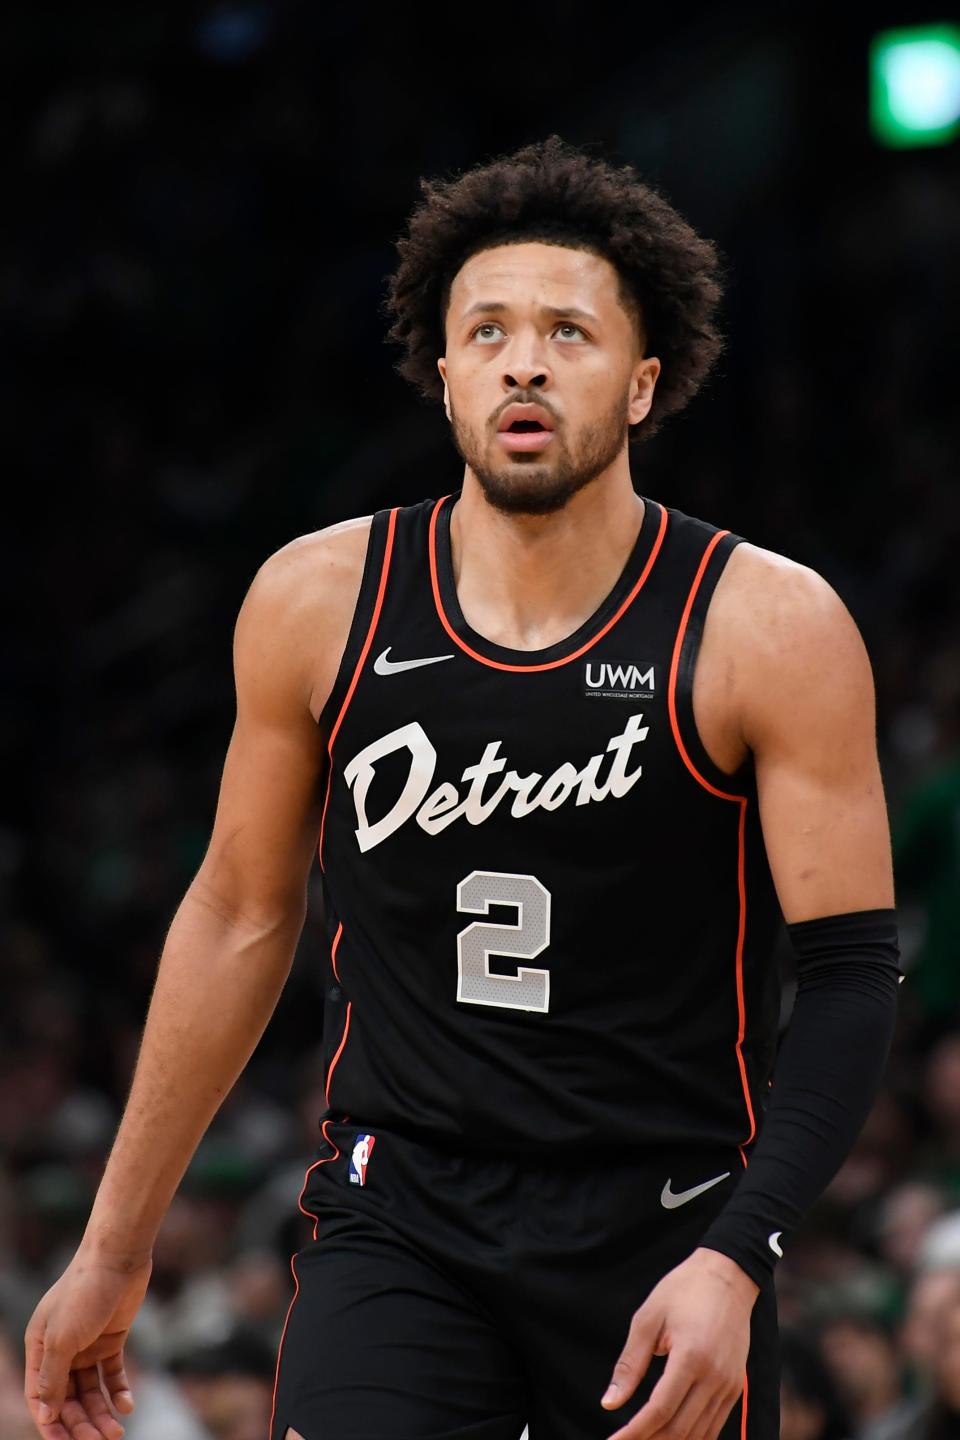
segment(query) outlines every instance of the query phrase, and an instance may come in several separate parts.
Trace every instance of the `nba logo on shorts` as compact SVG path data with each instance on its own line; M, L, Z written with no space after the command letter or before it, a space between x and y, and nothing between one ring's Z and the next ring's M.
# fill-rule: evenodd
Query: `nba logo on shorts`
M375 1141L375 1136L368 1134L359 1134L354 1144L349 1165L349 1180L351 1184L365 1185L366 1170Z

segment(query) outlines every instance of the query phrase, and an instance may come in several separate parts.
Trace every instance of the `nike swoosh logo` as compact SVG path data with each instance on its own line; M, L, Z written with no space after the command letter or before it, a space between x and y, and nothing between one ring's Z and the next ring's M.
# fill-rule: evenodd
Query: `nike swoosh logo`
M680 1192L673 1192L671 1188L672 1180L668 1179L663 1188L660 1198L662 1206L667 1209L677 1208L691 1201L728 1177L731 1172L726 1172L701 1184Z
M388 660L388 656L392 647L388 646L383 652L376 657L373 669L379 675L389 675L455 658L453 654L448 654L396 662Z
M776 1232L772 1232L768 1238L768 1244L774 1254L783 1259L783 1252L778 1240L783 1235L781 1230Z

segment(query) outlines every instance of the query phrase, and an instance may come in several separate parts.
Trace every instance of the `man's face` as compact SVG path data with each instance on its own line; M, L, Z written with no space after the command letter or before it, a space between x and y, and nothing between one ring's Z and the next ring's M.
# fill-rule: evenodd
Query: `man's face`
M608 260L586 251L536 241L499 245L467 259L453 281L446 318L446 355L437 361L445 386L445 404L457 449L495 507L513 513L543 514L561 508L578 490L608 470L627 447L628 427L648 413L661 362L644 356L636 319L621 304L617 271Z

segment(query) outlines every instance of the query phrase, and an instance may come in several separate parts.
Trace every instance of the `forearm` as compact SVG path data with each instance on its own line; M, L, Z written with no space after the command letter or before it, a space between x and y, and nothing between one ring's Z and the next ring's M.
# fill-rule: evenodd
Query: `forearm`
M892 910L867 912L790 927L798 953L798 992L794 1013L781 1049L764 1125L749 1164L730 1200L702 1238L702 1244L733 1259L759 1284L781 1254L783 1237L789 1235L846 1158L861 1128L877 1090L890 1047L896 1016L899 972Z
M260 925L228 915L191 886L175 914L164 945L127 1103L85 1232L83 1246L125 1261L150 1252L163 1216L207 1127L248 1061L271 1016L288 975L305 914L301 909Z

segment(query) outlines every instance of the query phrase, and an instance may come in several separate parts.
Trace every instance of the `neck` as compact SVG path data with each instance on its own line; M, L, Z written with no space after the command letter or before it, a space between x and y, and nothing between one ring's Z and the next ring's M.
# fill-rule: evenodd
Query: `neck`
M587 620L613 588L636 541L643 517L644 502L634 493L626 465L617 473L604 475L577 492L562 510L546 515L509 515L491 507L470 468L466 469L461 496L452 513L450 533L453 569L460 607L470 627L491 641L516 649L543 649L563 639Z

